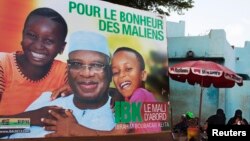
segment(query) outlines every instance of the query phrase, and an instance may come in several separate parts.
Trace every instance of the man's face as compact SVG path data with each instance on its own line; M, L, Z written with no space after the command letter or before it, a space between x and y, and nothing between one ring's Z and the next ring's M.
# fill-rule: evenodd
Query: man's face
M100 101L108 96L107 92L108 86L109 88L109 83L107 71L106 71L108 63L104 54L92 51L82 51L78 50L80 51L74 51L69 54L68 67L68 73L69 83L75 95L75 98L78 100L90 103L94 103Z
M23 35L21 43L25 55L31 64L39 66L42 66L52 62L58 53L62 52L66 43L65 44L64 38L62 32L62 26L54 21L48 18L41 16L31 16L26 23L23 31Z

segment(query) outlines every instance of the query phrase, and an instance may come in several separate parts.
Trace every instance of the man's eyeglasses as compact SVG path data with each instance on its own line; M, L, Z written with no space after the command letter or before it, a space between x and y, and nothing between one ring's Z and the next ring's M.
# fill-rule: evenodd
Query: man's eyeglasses
M84 64L80 63L80 62L68 60L67 63L68 63L68 67L73 70L77 71L81 71L79 70L84 69L85 71L86 67L89 71L93 72L98 73L104 72L103 71L106 65L100 63Z

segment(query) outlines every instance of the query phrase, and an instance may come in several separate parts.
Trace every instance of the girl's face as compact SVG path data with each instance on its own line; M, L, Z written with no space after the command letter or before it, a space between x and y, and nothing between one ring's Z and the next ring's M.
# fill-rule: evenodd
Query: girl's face
M44 66L53 61L57 54L62 52L66 43L65 43L62 31L62 26L54 21L48 18L41 16L33 16L31 17L30 17L25 25L23 32L23 35L21 43L26 59L28 60L30 64L38 66Z
M145 81L146 77L146 73L145 71L140 69L140 65L136 56L134 53L127 51L120 51L116 53L115 53L112 59L112 66L113 80L115 85L118 90L125 98L129 98L137 88L141 87L142 81Z

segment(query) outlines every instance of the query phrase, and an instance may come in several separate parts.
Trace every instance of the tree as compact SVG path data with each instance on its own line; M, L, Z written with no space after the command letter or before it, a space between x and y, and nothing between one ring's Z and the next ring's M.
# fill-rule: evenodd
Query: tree
M170 15L170 12L174 11L178 13L179 14L183 14L183 10L188 10L188 9L193 7L193 5L194 1L192 0L102 0L105 1L110 2L116 4L130 7L134 8L148 11L152 11L160 14L164 14L168 16Z

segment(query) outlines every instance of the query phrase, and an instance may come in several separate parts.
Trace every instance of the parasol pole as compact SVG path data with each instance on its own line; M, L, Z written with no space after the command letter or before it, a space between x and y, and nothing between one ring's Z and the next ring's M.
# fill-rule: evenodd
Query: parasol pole
M200 125L201 118L202 106L203 93L204 87L201 86L200 98L199 111L199 115L198 124Z
M201 85L200 99L199 109L199 113L198 126L200 126L201 118L202 107L203 95L203 88L204 90L203 83L203 75L201 78L201 82L200 87Z

